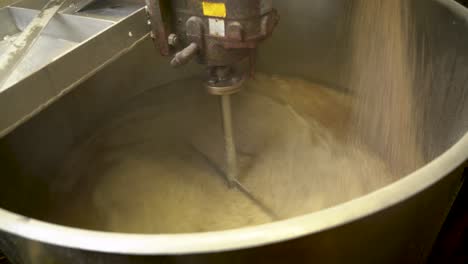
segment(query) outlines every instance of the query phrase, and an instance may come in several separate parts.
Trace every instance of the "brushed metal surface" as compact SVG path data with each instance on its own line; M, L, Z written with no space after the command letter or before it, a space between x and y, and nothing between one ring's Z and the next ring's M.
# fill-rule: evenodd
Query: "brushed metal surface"
M62 14L53 19L25 59L14 74L15 79L11 86L0 92L0 112L6 113L0 117L0 135L4 135L22 123L80 83L109 63L128 51L137 42L147 37L148 30L145 25L146 17L144 9L140 9L123 20L116 22ZM20 30L24 27L37 11L13 7L8 10Z
M65 1L51 0L43 6L43 7L31 20L27 26L20 33L16 35L14 39L7 41L10 42L3 54L0 55L0 91L4 90L16 82L15 76L11 76L17 71L18 66L22 63L24 59L28 54L31 49L40 37L42 32L57 13Z
M46 196L47 182L67 152L93 129L106 114L110 113L122 103L145 90L198 72L192 68L177 70L170 69L154 49L150 40L142 41L133 49L105 68L0 140L1 179L8 187L0 195L0 247L14 263L264 263L317 263L424 263L450 207L464 179L459 166L468 158L468 79L466 73L468 66L468 11L453 1L445 0L414 0L412 4L416 28L413 40L418 47L416 56L419 69L430 63L434 68L428 83L426 73L420 72L416 79L415 93L424 99L419 107L423 113L425 156L429 163L402 179L375 192L343 204L304 216L264 225L219 232L173 235L147 235L98 232L54 225L31 218L47 199L39 199ZM275 1L280 13L287 13L274 36L260 52L258 66L260 71L295 76L330 84L339 89L346 90L349 31L349 0L298 0L295 6L286 1ZM285 54L284 50L291 39L296 39L295 46ZM2 110L0 117L5 118L8 114ZM15 102L26 99L18 96ZM41 97L40 93L31 98Z

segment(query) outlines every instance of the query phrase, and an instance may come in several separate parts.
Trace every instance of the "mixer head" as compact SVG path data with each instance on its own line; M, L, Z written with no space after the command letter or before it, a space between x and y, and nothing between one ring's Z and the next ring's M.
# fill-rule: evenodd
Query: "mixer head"
M194 59L208 68L208 74L206 86L210 93L218 95L225 95L237 92L247 77L245 72L238 71L236 66L244 59L249 58L251 73L253 73L255 51L260 42L269 37L280 19L270 0L146 0L153 38L162 55L168 56L175 54L170 64L175 67L183 65Z

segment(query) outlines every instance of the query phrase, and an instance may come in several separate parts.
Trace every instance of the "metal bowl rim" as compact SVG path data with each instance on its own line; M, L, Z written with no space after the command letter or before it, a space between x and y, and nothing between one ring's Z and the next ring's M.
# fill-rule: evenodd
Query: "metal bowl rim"
M468 159L468 132L460 140L441 155L421 168L401 179L376 191L350 201L323 210L297 217L271 223L255 226L223 231L198 233L149 235L143 234L130 234L94 231L63 226L45 222L19 215L0 208L0 230L25 238L57 246L98 252L137 255L171 255L220 252L260 246L289 240L317 233L361 219L390 207L408 199L427 189L441 180ZM457 16L464 18L468 26L468 10L451 0L435 0L449 9Z

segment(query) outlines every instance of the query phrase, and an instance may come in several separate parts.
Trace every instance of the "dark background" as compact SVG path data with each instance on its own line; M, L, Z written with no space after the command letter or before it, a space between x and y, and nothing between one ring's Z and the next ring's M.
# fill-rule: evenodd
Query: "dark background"
M468 184L466 180L455 202L439 235L428 262L430 264L448 263L455 264L468 264ZM0 253L0 264L9 264L6 258ZM455 0L458 2L468 7L468 0ZM465 167L464 173L465 179L468 175L468 162Z
M435 244L428 262L430 264L448 263L453 264L468 264L468 183L466 179L468 175L468 161L465 165L464 174L465 181L453 206L447 218Z
M439 235L428 262L430 264L448 263L455 264L468 264L468 183L466 180L449 214ZM468 175L468 163L465 163L464 178L466 179ZM468 7L468 0L455 0L467 7Z

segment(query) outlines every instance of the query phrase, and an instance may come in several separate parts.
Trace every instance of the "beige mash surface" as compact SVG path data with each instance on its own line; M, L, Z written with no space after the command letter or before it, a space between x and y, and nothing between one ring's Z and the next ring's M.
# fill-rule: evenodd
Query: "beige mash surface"
M223 139L218 98L205 92L198 78L176 82L153 89L132 100L109 118L86 143L76 148L61 171L55 189L62 200L58 202L49 217L51 221L79 227L110 231L148 233L175 233L220 230L265 223L274 219L238 189L228 189L222 174L224 167ZM236 137L241 167L240 181L254 197L282 219L305 214L349 200L372 191L395 180L389 173L385 165L362 148L355 147L345 143L350 112L351 98L322 86L301 80L259 74L255 80L249 81L244 90L233 97L233 111Z

